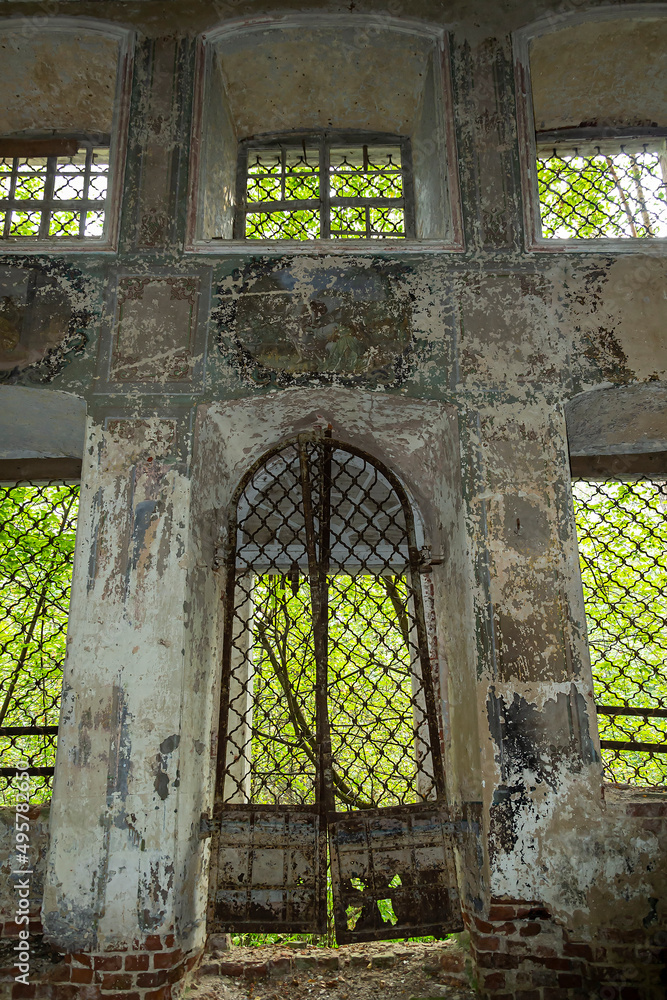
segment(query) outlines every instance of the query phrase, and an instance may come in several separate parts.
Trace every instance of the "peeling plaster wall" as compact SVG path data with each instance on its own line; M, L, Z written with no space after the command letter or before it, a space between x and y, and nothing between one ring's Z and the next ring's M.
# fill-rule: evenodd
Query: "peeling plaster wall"
M78 31L73 28L60 34L58 47L54 49L52 32L43 29L34 21L20 22L18 30L6 22L0 22L0 56L3 68L0 107L0 134L28 131L85 132L111 132L115 97L119 42L82 28Z
M533 42L531 49L531 64L535 121L538 130L569 128L595 123L622 127L640 124L667 125L667 102L664 89L664 54L667 47L667 26L663 19L651 19L650 15L639 21L622 17L597 23L585 23L548 33Z
M461 895L468 914L489 921L498 900L530 901L568 932L594 943L612 932L654 935L666 927L663 824L644 814L632 795L604 795L569 482L568 445L577 455L667 450L666 266L661 251L529 253L524 248L511 31L561 11L545 2L469 5L425 2L391 13L449 27L464 250L427 252L419 245L361 254L351 246L297 254L287 245L269 254L219 243L184 252L192 170L192 117L197 78L196 33L215 29L225 17L208 3L146 3L67 5L75 16L107 18L138 29L119 252L4 252L3 316L28 316L25 291L30 279L58 314L45 336L27 318L1 357L3 457L86 453L43 917L49 939L71 951L112 949L174 935L183 951L202 946L209 847L198 837L200 816L211 804L220 676L221 574L213 568L233 491L247 466L270 446L318 422L333 423L335 434L381 458L401 477L420 514L437 563L431 575L436 612L449 793L470 826L458 853ZM363 66L357 47L346 63L345 45L355 43L354 13L316 2L301 11L350 16L335 55L346 74L327 106L309 118L314 84L278 89L296 40L270 56L267 28L252 30L266 44L253 68L243 47L223 58L231 108L205 120L220 131L205 137L205 153L231 191L232 134L314 124L402 128L417 122L426 160L442 164L438 147L425 144L436 111L416 78L429 61L418 45L409 65L383 55L378 72L382 93L368 87L353 110ZM586 45L597 102L612 65L597 28L567 28L554 19L559 49L572 33ZM298 63L329 92L331 74L316 21ZM426 190L424 231L440 234L449 190ZM206 235L229 235L230 207L208 204ZM636 116L641 87L630 71L621 111ZM664 78L650 74L653 119L665 99ZM386 9L368 2L359 12L379 17L377 37L384 38ZM243 17L285 10L269 2L245 5ZM33 18L38 5L6 3L7 12ZM24 96L43 124L47 117L29 84ZM562 87L578 88L555 58L548 75L563 72ZM81 427L84 405L89 412L84 445ZM548 91L538 80L538 104Z

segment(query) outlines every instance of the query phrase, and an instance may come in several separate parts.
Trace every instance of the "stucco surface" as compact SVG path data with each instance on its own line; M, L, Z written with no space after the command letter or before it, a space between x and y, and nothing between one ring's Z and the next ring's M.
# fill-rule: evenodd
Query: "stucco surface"
M666 79L667 25L663 19L654 20L649 17L638 22L627 18L585 23L544 34L532 43L530 56L535 121L538 131L595 124L621 127L637 125L667 125L667 90Z

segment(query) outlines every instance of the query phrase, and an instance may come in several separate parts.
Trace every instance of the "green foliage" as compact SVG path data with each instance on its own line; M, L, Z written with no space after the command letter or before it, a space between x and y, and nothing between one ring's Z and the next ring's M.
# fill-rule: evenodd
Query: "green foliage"
M599 151L584 155L553 152L553 157L541 154L537 161L537 173L543 237L565 239L667 237L667 222L666 179L663 175L660 153L645 150L631 154L622 151L609 154Z
M415 718L423 720L423 710L414 704L412 662L417 652L412 647L407 624L408 589L404 578L337 574L328 579L328 711L334 767L334 788L339 808L360 808L416 801L416 754L420 745L415 736ZM302 576L294 586L283 576L259 576L253 587L253 637L252 800L256 802L306 803L315 801L316 744L316 667L309 583Z
M0 699L0 726L9 727L57 725L64 660L79 489L71 485L23 486L0 488ZM56 737L48 735L0 736L1 767L12 768L27 760L35 767L54 766ZM32 777L33 802L45 801L50 795L50 781L42 777ZM11 783L3 778L0 803L12 802Z
M649 481L627 482L615 480L606 482L574 482L573 491L596 702L601 705L667 709L667 486ZM613 749L602 749L607 778L618 783L661 785L667 783L667 754ZM600 739L667 744L667 719L632 716L599 716Z

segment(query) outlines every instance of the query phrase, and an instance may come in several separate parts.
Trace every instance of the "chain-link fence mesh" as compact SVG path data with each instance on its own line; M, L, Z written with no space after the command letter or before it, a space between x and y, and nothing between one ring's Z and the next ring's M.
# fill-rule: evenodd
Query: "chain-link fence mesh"
M667 785L667 482L642 479L633 481L609 480L574 480L573 491L590 650L605 777L610 782L658 786Z
M40 484L24 482L13 486L0 486L0 805L14 801L13 780L17 767L26 765L31 776L32 802L43 802L50 797L53 777L74 549L79 493L79 485L59 483Z
M224 802L279 805L314 804L322 774L323 746L332 763L327 778L338 809L391 806L435 798L432 739L436 724L427 711L431 680L425 680L421 597L411 572L406 511L391 482L367 459L332 445L309 443L282 447L254 472L239 499L235 550L227 567L235 582L225 676L227 703Z
M638 147L607 144L579 149L562 149L558 147L538 147L537 174L543 237L560 239L633 238L667 237L667 157L664 140L658 150L648 144Z

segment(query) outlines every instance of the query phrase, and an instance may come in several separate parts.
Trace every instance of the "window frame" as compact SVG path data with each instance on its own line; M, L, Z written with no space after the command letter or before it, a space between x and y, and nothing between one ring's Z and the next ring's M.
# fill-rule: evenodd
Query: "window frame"
M301 243L319 244L323 241L355 245L361 241L383 244L395 240L399 243L415 239L415 205L411 142L410 137L387 133L352 130L331 130L327 129L264 134L241 140L238 145L236 181L236 199L234 221L234 239L251 245L266 242L282 245ZM401 170L403 182L402 198L390 199L396 206L404 208L404 232L403 236L371 237L334 237L330 236L331 208L338 200L345 206L356 207L372 199L357 198L331 199L329 184L322 183L322 179L328 176L330 148L339 144L363 148L370 146L399 146L401 150ZM309 207L319 211L321 236L308 240L275 238L257 239L246 237L245 230L249 204L247 200L248 154L255 149L297 149L302 146L317 147L319 155L320 196L316 199L293 202L285 211Z
M663 480L667 485L667 451L637 453L570 454L570 482L581 481L593 482L622 481L633 482L656 479ZM667 709L660 708L643 711L640 705L634 714L630 707L618 706L618 711L613 711L617 706L598 704L597 698L593 695L596 714L612 718L616 715L634 718L667 717ZM609 741L600 737L598 725L598 739L601 749L621 750L627 742L628 752L642 752L642 748L650 756L660 755L662 751L650 748L661 745L638 744L636 748L632 741ZM611 788L629 788L633 790L649 790L656 793L664 793L664 787L636 782L621 784L608 780L603 769L603 782ZM582 583L580 578L581 601L586 625L586 647L588 650L588 616ZM578 530L575 519L575 538L577 546L577 566L580 559ZM596 680L591 666L591 679L594 685ZM572 514L574 520L574 502L571 498Z
M112 124L109 140L109 163L104 235L100 238L50 236L46 237L20 236L0 237L0 255L16 253L26 254L58 251L92 253L117 251L118 246L127 149L136 34L134 30L111 22L89 17L58 16L49 19L48 30L54 37L54 47L58 45L58 36L65 33L80 32L94 32L118 41L118 54ZM46 137L44 132L37 134L17 133L0 136L2 142L28 143ZM16 17L0 18L0 33L23 27L23 19ZM50 134L48 138L57 141L71 137L81 138L84 134L64 131Z
M93 175L91 171L92 157L95 149L106 149L110 152L110 138L108 134L62 135L43 138L0 138L0 158L7 160L46 159L44 198L35 200L10 198L0 198L0 211L4 209L11 214L22 209L40 212L40 233L35 236L14 236L0 232L0 239L10 245L19 240L50 242L85 242L88 246L104 245L108 242L110 187L110 161L106 171L107 191L103 202L87 198L64 200L53 198L54 182L58 177L57 158L71 156L86 150L84 177L86 190ZM49 224L54 211L71 211L80 215L99 207L103 205L104 218L102 235L98 237L81 234L77 236L60 236L48 233ZM16 165L14 161L11 177L15 177ZM4 229L9 225L5 218Z
M434 236L401 237L395 240L383 239L380 247L376 239L343 239L312 241L238 240L231 236L204 236L201 231L204 195L206 187L205 154L205 129L210 70L220 46L259 28L265 32L317 27L335 29L353 27L360 38L371 37L378 31L377 16L354 13L354 17L342 14L318 13L315 19L311 12L243 17L228 20L198 35L194 95L191 125L186 222L185 253L202 255L246 255L250 244L255 244L256 251L268 256L281 256L286 253L296 256L312 254L314 248L331 254L362 255L378 252L385 254L462 253L466 251L458 151L458 119L451 51L453 43L451 28L416 18L383 16L381 30L388 29L401 35L427 38L431 43L437 102L437 126L440 131L440 143L435 150L443 183L442 204L444 231ZM413 141L413 165L418 171L419 163L434 157L430 142L421 147Z
M523 213L525 249L532 252L571 253L651 253L663 255L667 252L667 237L604 237L580 239L572 237L562 239L542 236L542 230L537 171L537 148L541 137L548 142L553 141L555 132L537 133L535 127L530 66L530 48L533 40L557 30L589 22L625 19L637 20L667 16L667 3L630 5L624 8L615 7L599 8L573 14L551 15L513 33L518 138L523 197ZM624 138L655 138L655 129L578 128L560 130L559 140L571 145L574 139L593 145L595 139ZM667 136L667 127L657 131Z
M26 458L22 459L0 459L0 486L12 488L24 485L78 485L80 494L82 460L75 458L52 458L43 459ZM56 756L52 765L29 765L26 772L31 776L51 779L51 796L57 767L57 744L60 728L60 718L57 725L50 724L42 726L0 726L0 736L42 735L54 737L53 746ZM12 788L10 780L16 773L16 767L4 767L4 763L0 760L0 778L7 779L6 791ZM59 715L62 704L62 685L64 678L64 659L61 668L61 685Z

